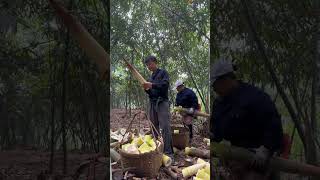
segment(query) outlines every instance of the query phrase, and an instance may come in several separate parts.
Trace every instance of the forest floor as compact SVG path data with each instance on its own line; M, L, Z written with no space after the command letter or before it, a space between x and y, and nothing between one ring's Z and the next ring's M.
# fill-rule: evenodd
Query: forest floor
M68 152L67 159L67 174L63 175L62 171L63 163L63 154L59 152L56 153L54 159L54 169L52 174L50 175L48 171L49 167L50 152L43 152L31 147L24 146L22 147L18 147L13 150L9 150L0 152L0 180L55 180L84 179L82 180L88 179L88 174L90 179L95 175L95 179L104 180L108 174L107 175L108 171L106 171L107 165L106 159L102 156L98 157L98 154L93 153L73 152ZM97 159L94 167L93 159Z
M118 129L122 128L126 129L129 125L131 121L133 118L128 115L130 114L123 109L112 109L111 112L111 116L110 127L112 131L116 131ZM199 158L195 157L190 157L185 155L184 150L183 148L183 150L179 150L175 155L174 159L175 161L174 166L181 170L185 167L192 165L190 162L191 159L194 162ZM207 146L203 141L204 136L200 134L196 131L194 134L194 138L190 146L198 148L202 150L208 150ZM139 128L144 128L149 127L148 122L145 117L144 112L139 115L137 115L136 119L132 124L132 129ZM163 167L161 167L157 179L171 179L170 176L165 173ZM123 172L119 171L121 172L114 173L114 179L119 179L119 180L123 178ZM113 170L115 169L120 170L121 168L120 163L115 164L115 162L112 166ZM140 179L136 177L135 176L135 175L131 173L127 174L128 179ZM141 110L132 110L131 114L132 116L140 111ZM174 118L171 123L174 124L180 124ZM178 177L182 177L182 173L178 173ZM207 159L203 159L207 161L209 160Z

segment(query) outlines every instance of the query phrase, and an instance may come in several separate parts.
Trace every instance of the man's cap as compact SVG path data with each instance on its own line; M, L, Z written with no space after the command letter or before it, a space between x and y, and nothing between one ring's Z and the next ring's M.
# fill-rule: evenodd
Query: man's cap
M151 61L152 61L156 62L157 60L155 56L151 55L149 56L147 56L144 60L145 65L146 64L150 62Z
M212 80L211 84L212 86L214 82L221 76L229 73L234 72L234 68L232 62L229 60L221 59L219 60L213 64L212 72L212 76L211 80Z
M176 90L177 88L178 87L185 84L182 82L184 81L178 80L175 82L174 88L171 90Z

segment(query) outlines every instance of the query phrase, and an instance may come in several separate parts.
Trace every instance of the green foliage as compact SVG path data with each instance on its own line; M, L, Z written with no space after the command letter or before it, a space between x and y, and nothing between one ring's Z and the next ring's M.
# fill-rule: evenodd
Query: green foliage
M108 141L107 134L108 125L107 121L109 105L109 82L103 82L99 79L95 68L75 41L67 36L67 29L61 24L61 19L57 18L47 0L39 1L25 1L21 4L17 4L14 8L2 6L11 15L16 17L17 32L8 31L1 34L0 53L0 92L1 122L0 129L0 148L6 148L16 144L29 144L46 149L50 147L51 139L51 121L54 117L55 142L57 150L61 148L61 135L62 83L65 60L68 65L66 76L66 89L65 112L67 140L69 149L79 149L91 151L100 151ZM71 0L64 4L81 22L96 39L109 51L109 16L104 3L96 0L88 1Z
M187 86L194 89L198 87L200 93L203 97L206 104L206 100L209 94L208 83L209 85L209 41L208 37L209 31L209 14L208 1L203 0L195 1L189 5L186 1L163 1L159 0L153 1L144 0L134 1L127 1L111 1L111 56L112 60L111 64L113 69L112 76L111 90L112 98L112 107L122 108L128 105L130 96L131 107L143 108L146 104L146 95L137 81L132 78L128 71L124 71L125 67L122 59L127 58L147 80L150 74L143 63L143 59L147 56L151 54L155 55L159 60L161 68L165 68L168 72L170 76L170 83L172 86L179 77L186 81ZM171 101L174 102L175 92L171 91L170 94ZM192 80L191 75L195 79L196 87ZM198 93L199 103L201 100Z

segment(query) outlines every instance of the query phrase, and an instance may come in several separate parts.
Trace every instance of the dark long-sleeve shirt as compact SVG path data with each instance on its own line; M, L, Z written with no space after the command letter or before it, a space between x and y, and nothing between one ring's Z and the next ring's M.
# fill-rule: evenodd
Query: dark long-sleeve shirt
M226 97L216 99L214 102L211 120L213 124L213 140L218 142L224 139L231 142L232 145L248 148L256 148L263 145L273 152L281 150L283 133L281 121L281 118L276 108L269 95L268 95L261 90L251 85L240 82L240 86L230 95Z
M198 109L198 99L196 95L192 90L188 88L184 88L182 91L178 92L176 97L176 101L175 105L178 106L182 106L184 108L191 108Z
M158 68L155 72L153 72L151 76L147 81L152 83L152 88L148 90L146 90L146 92L149 96L150 100L156 101L159 97L163 99L164 100L168 100L168 96L169 80L169 76L166 70Z

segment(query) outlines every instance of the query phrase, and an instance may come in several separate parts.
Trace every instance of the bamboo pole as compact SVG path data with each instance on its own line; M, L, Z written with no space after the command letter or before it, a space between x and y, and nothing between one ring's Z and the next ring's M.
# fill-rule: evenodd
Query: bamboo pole
M320 177L320 167L314 166L313 165L305 164L292 160L290 160L278 157L273 157L270 159L270 163L269 165L272 170L281 171L288 173L299 174L303 175ZM224 159L229 160L233 160L246 162L248 163L252 161L254 154L248 150L243 148L232 146L230 146L225 144L213 142L211 145L211 150L212 156L217 156Z
M143 84L147 82L142 76L136 69L133 65L131 65L128 61L124 59L124 61L126 65L133 75L139 82L141 84Z
M54 0L49 0L49 1L51 5L55 10L57 15L63 20L64 25L68 28L69 28L71 36L78 42L80 46L95 63L97 64L100 76L100 78L105 79L109 78L110 70L108 63L110 62L110 58L109 56L104 49L92 36L79 21L79 20L67 12L67 10L60 4Z
M195 110L195 111L194 115L199 116L206 117L210 117L210 115L200 111ZM187 113L188 112L187 108L177 107L175 107L174 110L175 111Z

